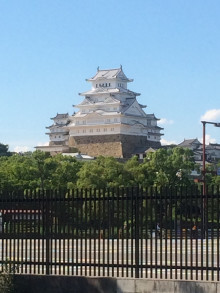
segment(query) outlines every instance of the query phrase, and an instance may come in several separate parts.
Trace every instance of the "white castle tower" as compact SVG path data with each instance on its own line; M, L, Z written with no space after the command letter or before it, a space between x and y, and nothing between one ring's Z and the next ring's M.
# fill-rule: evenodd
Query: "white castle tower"
M101 70L98 68L94 77L86 80L92 83L92 90L79 94L85 98L80 104L73 106L80 110L69 118L71 122L64 128L69 130L69 146L78 148L80 152L85 153L92 156L96 156L100 155L127 158L137 153L145 152L149 147L160 148L161 128L157 126L157 119L154 114L146 114L143 110L144 106L138 103L136 97L141 95L127 89L127 83L134 81L126 77L121 67L117 69Z

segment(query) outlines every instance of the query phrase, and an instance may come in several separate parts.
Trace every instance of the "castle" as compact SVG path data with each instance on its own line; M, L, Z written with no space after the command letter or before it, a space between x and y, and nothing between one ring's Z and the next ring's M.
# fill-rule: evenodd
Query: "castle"
M138 103L137 98L140 94L129 90L126 85L134 80L126 77L121 66L120 68L103 70L97 69L97 73L91 78L86 80L92 84L91 90L79 94L84 98L80 104L73 106L79 110L71 116L67 114L58 114L52 118L53 122L51 126L47 127L50 140L49 146L38 146L37 149L50 152L51 154L60 153L71 152L76 149L81 153L96 157L100 155L107 156L112 156L118 158L128 158L135 154L144 153L147 149L151 147L156 149L160 147L161 132L162 128L157 125L158 120L154 114L146 114L143 109L146 107Z

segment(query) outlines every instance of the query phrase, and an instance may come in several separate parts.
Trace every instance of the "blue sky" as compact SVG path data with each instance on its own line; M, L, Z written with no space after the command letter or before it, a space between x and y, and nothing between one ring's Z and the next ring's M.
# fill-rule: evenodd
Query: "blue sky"
M72 105L80 102L82 98L77 93L87 91L91 85L84 80L95 75L98 65L100 69L117 68L122 65L125 73L129 78L133 78L134 82L129 84L129 89L141 93L138 102L147 105L146 112L155 114L161 121L160 125L164 128L163 143L174 142L179 143L185 138L202 138L202 128L201 119L220 122L220 0L214 0L120 0L97 1L87 0L79 1L71 0L0 0L0 142L9 145L11 151L33 150L34 146L49 142L45 127L52 124L50 118L55 116L57 112L72 114L74 110ZM220 129L207 124L207 141L220 143Z

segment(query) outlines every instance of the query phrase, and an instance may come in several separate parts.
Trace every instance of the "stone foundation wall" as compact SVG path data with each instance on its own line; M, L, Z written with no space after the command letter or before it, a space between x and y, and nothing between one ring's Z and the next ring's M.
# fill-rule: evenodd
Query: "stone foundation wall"
M220 293L220 282L192 281L171 280L149 279L109 278L111 277L91 277L69 276L54 276L32 275L19 275L15 275L14 278L15 292L18 293L86 293L158 293Z
M70 137L69 142L69 146L72 147L76 147L81 153L96 157L101 155L104 156L111 156L115 157L120 158L123 156L122 152L122 148L120 140L120 137L116 135L112 135L114 136L99 136L77 137Z
M125 158L128 158L135 154L138 148L142 148L142 147L146 149L151 147L154 148L158 148L161 146L160 142L156 142L150 141L144 136L130 136L122 135L121 138L122 146L123 150L122 150L124 159Z
M69 142L69 147L76 147L81 153L86 154L92 156L112 156L118 158L129 158L136 153L135 149L142 147L150 148L149 147L157 148L161 147L159 142L154 142L148 141L146 137L142 136L136 136L116 134L114 135L92 136L70 137Z

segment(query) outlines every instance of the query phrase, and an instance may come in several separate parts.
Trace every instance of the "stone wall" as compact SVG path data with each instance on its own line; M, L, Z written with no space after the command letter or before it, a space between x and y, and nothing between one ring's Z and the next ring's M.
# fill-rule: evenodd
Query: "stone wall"
M16 293L88 293L160 293L220 293L220 282L172 280L148 279L137 279L121 278L99 277L63 276L53 276L31 275L15 275L14 281Z
M77 136L75 137L71 136L69 140L69 147L76 147L81 153L86 154L92 156L112 156L118 158L129 158L136 153L136 149L142 147L146 147L146 149L150 147L157 148L161 147L159 142L154 142L148 141L146 137L142 136L134 136L128 135L116 134L114 135L92 136Z

